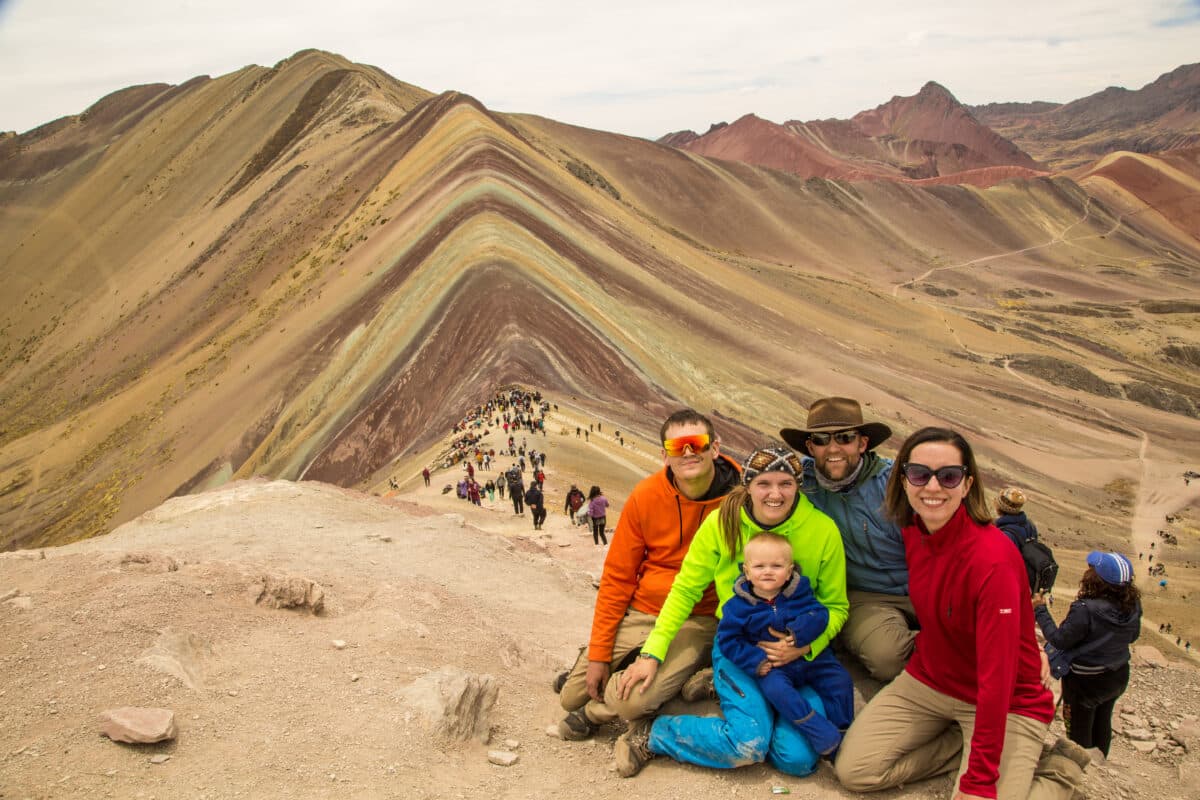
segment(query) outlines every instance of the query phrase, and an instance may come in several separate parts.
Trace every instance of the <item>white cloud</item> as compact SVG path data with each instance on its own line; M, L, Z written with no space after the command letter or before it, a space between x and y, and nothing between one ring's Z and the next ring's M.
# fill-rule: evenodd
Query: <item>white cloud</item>
M457 88L498 110L531 112L573 123L651 137L686 127L699 129L752 112L774 120L846 117L936 79L965 102L1047 99L1066 102L1116 84L1137 88L1194 57L1199 20L1194 4L1163 0L1142 3L1023 0L950 6L925 0L896 5L886 0L859 2L852 15L842 8L778 0L659 2L572 0L497 3L360 0L116 0L106 5L83 0L10 0L0 10L0 129L25 130L61 115L77 113L108 92L138 82L180 82L199 74L220 75L251 63L270 65L300 49L315 47L382 68L399 79L435 91Z

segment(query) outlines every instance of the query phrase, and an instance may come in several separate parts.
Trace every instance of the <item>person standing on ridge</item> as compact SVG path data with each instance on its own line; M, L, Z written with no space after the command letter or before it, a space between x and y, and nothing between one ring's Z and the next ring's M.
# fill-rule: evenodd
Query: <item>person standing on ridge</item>
M591 520L594 545L608 544L606 533L606 514L609 501L602 493L599 486L592 486L588 494L589 516Z

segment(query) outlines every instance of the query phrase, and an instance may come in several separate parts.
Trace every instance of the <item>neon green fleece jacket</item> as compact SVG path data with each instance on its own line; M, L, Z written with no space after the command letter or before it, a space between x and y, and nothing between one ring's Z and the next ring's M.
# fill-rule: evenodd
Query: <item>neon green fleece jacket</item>
M829 623L825 631L812 642L809 660L820 654L842 627L848 616L845 557L841 535L832 519L815 508L807 498L800 494L794 513L786 520L770 530L788 538L793 548L793 556L802 574L809 578L816 598L829 610ZM715 583L718 599L718 618L724 603L733 595L733 585L740 573L741 552L736 559L729 553L720 528L719 514L715 512L708 516L698 529L665 601L655 626L641 651L663 660L674 637L710 584ZM743 510L741 514L741 538L742 546L754 534L764 530Z

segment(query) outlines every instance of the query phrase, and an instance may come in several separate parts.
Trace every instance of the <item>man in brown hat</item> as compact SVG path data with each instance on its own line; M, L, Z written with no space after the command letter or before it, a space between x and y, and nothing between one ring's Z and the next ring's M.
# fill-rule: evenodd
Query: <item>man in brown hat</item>
M889 681L903 669L912 651L918 623L908 593L908 574L901 531L882 511L884 492L894 463L873 450L892 435L888 425L878 422L864 422L859 402L850 398L820 398L811 404L805 428L783 428L779 434L791 447L806 456L801 489L813 504L836 522L844 541L850 614L840 634L843 644L861 661L876 680Z

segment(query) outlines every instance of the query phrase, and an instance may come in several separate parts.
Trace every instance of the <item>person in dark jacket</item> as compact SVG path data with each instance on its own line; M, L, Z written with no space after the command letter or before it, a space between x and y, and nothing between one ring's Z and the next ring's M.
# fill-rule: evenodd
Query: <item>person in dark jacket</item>
M1061 625L1056 626L1041 594L1033 598L1035 617L1048 643L1068 654L1072 670L1062 678L1064 721L1069 738L1085 748L1098 748L1107 759L1112 737L1111 717L1117 700L1127 688L1130 672L1130 645L1140 634L1141 616L1140 593L1133 583L1133 569L1130 560L1118 553L1092 551L1087 557L1088 568L1081 579L1079 592Z
M1006 487L997 495L996 506L998 515L994 523L1010 540L1019 550L1024 541L1038 540L1038 530L1022 509L1026 501L1026 496L1021 489L1014 487Z
M585 498L581 490L573 483L565 498L564 511L568 514L572 524L576 523L575 515L584 504Z
M524 499L526 505L531 511L534 530L540 530L547 514L544 503L544 495L540 482L531 482L529 489L526 491Z

